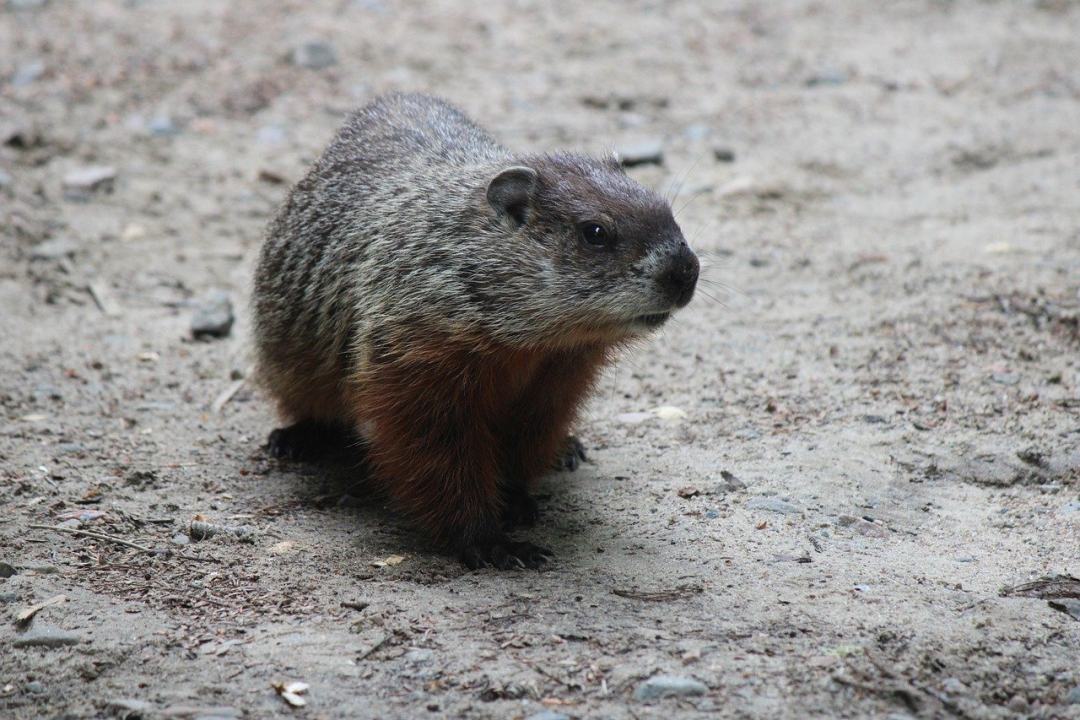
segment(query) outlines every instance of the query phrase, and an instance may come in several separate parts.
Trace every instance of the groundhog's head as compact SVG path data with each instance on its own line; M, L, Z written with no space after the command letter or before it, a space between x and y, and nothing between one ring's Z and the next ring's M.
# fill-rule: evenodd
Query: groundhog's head
M496 220L506 232L505 260L517 267L517 278L528 280L506 299L531 321L533 330L552 340L564 335L569 341L596 339L619 340L641 335L662 325L676 309L684 307L693 296L699 272L699 261L688 245L667 201L628 177L614 158L603 160L562 154L524 158L521 164L505 168L488 183L486 197Z

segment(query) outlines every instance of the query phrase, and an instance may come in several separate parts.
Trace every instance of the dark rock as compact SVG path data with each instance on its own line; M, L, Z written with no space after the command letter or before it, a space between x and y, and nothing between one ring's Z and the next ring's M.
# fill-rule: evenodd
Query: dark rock
M9 578L15 575L17 571L13 566L5 562L0 562L0 578Z
M75 645L82 642L82 638L78 635L53 626L43 624L39 622L34 624L27 632L15 636L12 645L16 648L42 647L52 649Z
M706 694L708 690L707 686L692 678L667 675L657 675L647 680L635 689L634 698L638 700L648 700L669 697L683 697L700 696Z
M617 149L615 154L622 166L629 167L650 164L663 165L664 150L662 140L652 139L622 146Z
M336 54L332 45L323 41L314 40L305 42L293 49L291 56L291 61L295 66L318 70L337 64Z
M731 472L727 470L721 470L720 474L723 481L717 488L724 492L734 492L743 490L747 487L745 483Z
M734 162L736 158L734 150L728 147L722 146L713 147L713 154L715 159L719 162L730 163Z
M191 320L191 330L195 339L228 337L234 321L233 305L227 294L221 291L215 291L202 300L196 308Z

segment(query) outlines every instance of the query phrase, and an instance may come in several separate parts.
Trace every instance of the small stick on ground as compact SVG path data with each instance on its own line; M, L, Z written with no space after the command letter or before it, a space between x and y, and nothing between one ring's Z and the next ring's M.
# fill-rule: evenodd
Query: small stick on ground
M32 524L27 527L34 529L52 530L52 531L87 537L121 545L142 551L142 552L151 554L154 552L151 548L119 538L95 532L76 529L39 524Z

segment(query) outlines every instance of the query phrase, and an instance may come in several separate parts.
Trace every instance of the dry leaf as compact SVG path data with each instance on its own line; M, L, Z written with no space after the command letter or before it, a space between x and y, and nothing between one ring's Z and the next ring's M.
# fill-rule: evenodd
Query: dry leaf
M28 625L39 611L47 607L65 602L67 598L65 595L57 595L47 600L24 609L16 615L16 624L20 626Z
M405 557L400 555L391 555L384 559L373 561L372 566L379 567L395 566L401 563L405 560Z
M287 683L278 682L272 683L272 686L278 694L284 700L290 705L294 707L302 707L307 704L306 699L300 696L309 689L309 684L299 681L291 681Z

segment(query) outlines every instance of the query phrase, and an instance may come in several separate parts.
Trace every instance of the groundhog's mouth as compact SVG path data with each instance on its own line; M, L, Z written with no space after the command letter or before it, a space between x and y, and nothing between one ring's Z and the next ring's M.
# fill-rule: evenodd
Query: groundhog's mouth
M658 327L664 323L670 316L671 312L653 313L652 314L640 315L634 318L634 323L649 328L653 328Z

